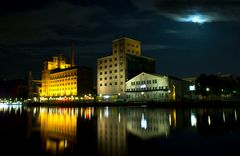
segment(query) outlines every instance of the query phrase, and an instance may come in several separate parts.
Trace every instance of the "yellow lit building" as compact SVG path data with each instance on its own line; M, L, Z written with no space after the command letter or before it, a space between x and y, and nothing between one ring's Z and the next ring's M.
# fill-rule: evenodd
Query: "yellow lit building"
M71 96L82 96L86 94L91 94L93 89L93 72L92 68L88 67L79 67L75 65L74 64L73 57L71 57L71 63L69 64L66 63L66 57L62 55L58 55L53 57L52 60L48 60L43 63L42 80L42 87L40 92L40 96L43 97L50 97Z
M123 38L117 39L112 41L112 55L107 56L103 57L97 59L97 91L98 95L101 95L106 97L110 97L116 95L121 95L125 93L125 85L126 81L131 78L144 71L146 72L153 73L155 72L155 60L151 58L147 57L141 56L141 45L140 41L124 37Z

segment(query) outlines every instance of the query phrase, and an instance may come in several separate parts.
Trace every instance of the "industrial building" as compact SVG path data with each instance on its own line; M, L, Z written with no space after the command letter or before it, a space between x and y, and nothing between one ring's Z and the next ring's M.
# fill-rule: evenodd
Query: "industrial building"
M71 96L75 97L76 96L82 96L92 94L93 90L93 69L89 67L79 67L74 64L74 54L72 50L71 52L71 60L70 64L66 64L66 58L64 55L60 54L47 61L44 61L43 65L42 78L42 86L40 92L40 96L43 97L54 97Z
M117 39L112 41L112 54L107 56L103 57L97 59L97 94L101 96L106 98L110 98L114 99L125 94L125 89L126 91L125 85L128 80L142 72L155 73L155 59L147 57L141 55L141 45L140 41L124 37L123 38Z
M143 72L138 75L134 77L126 82L126 96L125 96L127 101L137 101L141 102L148 101L180 101L188 91L189 83L181 79L174 77L156 74L151 74Z

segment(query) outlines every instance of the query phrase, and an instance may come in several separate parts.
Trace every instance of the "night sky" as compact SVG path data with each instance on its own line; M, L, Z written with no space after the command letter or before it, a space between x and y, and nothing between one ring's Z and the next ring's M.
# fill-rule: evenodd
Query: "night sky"
M96 68L96 60L97 58L111 53L111 44L113 39L120 38L125 36L131 38L142 41L142 55L155 58L157 73L166 75L170 75L180 77L186 77L197 76L202 73L211 74L215 74L219 73L226 74L240 75L240 0L51 0L8 0L0 3L0 78L6 78L10 79L23 78L28 71L32 71L34 79L41 79L42 62L49 57L61 53L65 54L69 61L71 44L74 43L75 47L75 63L80 66L88 66Z

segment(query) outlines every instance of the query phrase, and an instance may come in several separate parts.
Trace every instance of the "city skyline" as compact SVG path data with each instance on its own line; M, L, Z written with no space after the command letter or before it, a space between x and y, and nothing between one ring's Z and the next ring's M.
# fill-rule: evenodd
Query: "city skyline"
M75 47L75 64L81 66L86 66L93 67L96 72L97 58L112 52L112 48L111 41L117 38L126 37L132 38L141 41L142 54L156 59L156 72L161 74L182 77L197 76L202 73L211 74L216 74L218 73L240 75L238 68L239 64L240 48L238 44L240 37L240 0L217 0L189 1L145 0L126 0L122 1L118 0L113 1L105 0L100 2L95 0L90 1L84 0L77 1L75 0L45 1L33 2L29 0L24 0L20 2L16 0L5 2L0 7L0 20L2 21L0 27L0 56L1 68L0 72L1 78L6 78L10 79L19 78L25 78L25 74L29 71L32 71L34 79L41 79L42 63L46 58L51 57L59 53L65 54L69 63L71 44L74 43Z

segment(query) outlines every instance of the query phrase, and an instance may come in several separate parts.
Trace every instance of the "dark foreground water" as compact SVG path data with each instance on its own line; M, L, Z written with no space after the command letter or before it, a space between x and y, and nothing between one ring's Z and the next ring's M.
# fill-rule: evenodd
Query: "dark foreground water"
M8 155L31 155L35 156L54 155L77 155L82 156L86 155L91 156L125 156L129 155L146 156L184 155L191 156L202 155L227 156L240 155L240 108L193 108L175 109L139 107L105 107L59 108L37 107L5 106L0 106L0 142L1 140L0 153L1 156Z

